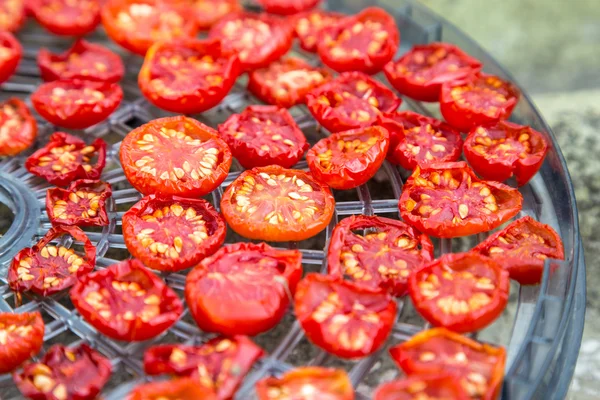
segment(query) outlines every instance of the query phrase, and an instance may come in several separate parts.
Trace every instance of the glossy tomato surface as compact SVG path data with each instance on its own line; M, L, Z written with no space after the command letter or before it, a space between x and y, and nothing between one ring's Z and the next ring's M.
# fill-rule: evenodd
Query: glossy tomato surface
M26 15L26 0L0 0L0 31L15 32L20 29L25 21Z
M315 9L296 15L295 24L295 34L300 41L300 47L306 51L314 53L317 49L318 42L323 33L324 29L332 26L345 16L344 14Z
M274 14L283 15L291 15L314 8L319 4L321 0L257 0L258 3L263 7L266 12Z
M0 156L14 156L28 149L34 142L37 136L37 124L25 103L21 100L17 98L10 98L4 102L0 103Z
M512 218L521 210L523 198L518 190L497 182L479 180L465 162L427 164L422 167L417 167L405 184L399 202L399 207L403 220L430 236L448 238L471 235L492 230Z
M198 383L197 379L187 378L179 378L170 380L146 383L138 386L129 394L128 400L216 400L219 399L212 390L203 386Z
M256 392L259 400L286 400L290 399L307 400L317 399L330 400L354 400L354 391L350 379L345 371L341 369L326 368L314 366L312 367L300 367L284 373L280 378L268 377L261 380L256 384Z
M16 38L9 32L0 32L0 83L7 81L15 72L22 56L22 47Z
M435 374L417 374L402 378L380 385L376 390L373 396L373 400L469 400L470 398L466 393L456 378L449 374L441 373Z
M95 30L96 26L100 23L100 11L104 0L28 0L27 5L28 9L38 22L42 26L52 33L57 35L74 36L82 36Z
M245 171L225 190L221 202L221 209L228 224L235 232L247 238L271 241L300 241L311 237L325 229L332 217L335 205L334 199L328 187L318 182L309 174L300 170L291 170L275 166L269 166Z
M60 225L93 226L105 226L109 224L109 220L106 208L106 201L112 194L112 189L110 184L106 182L85 179L73 181L67 189L57 188L51 188L46 191L46 210L51 223L55 226Z
M39 352L42 347L45 327L41 314L38 312L26 312L22 313L0 313L0 374L5 374L10 372Z

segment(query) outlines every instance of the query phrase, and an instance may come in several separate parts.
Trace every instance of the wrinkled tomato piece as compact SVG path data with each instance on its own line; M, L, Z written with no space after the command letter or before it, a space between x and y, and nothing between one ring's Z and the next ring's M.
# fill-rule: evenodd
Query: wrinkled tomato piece
M75 348L68 348L61 345L53 345L38 362L33 362L25 365L22 372L14 374L14 380L21 393L28 398L56 400L67 399L92 399L96 397L109 379L112 371L111 361L106 358L86 344L82 344Z
M335 201L328 187L318 182L309 174L300 170L291 170L275 166L268 166L245 171L224 191L221 203L221 209L228 224L236 233L248 238L269 241L300 241L311 237L325 229L332 217L335 206Z
M223 243L225 239L226 229L225 221L209 202L201 199L188 199L174 196L158 195L150 195L142 199L123 215L122 226L124 241L131 254L142 261L145 265L153 269L164 271L177 271L194 266L204 258L214 253Z
M465 400L469 400L470 398L455 377L446 373L438 373L434 374L417 374L406 377L382 384L376 390L372 400Z
M439 101L442 84L467 77L470 73L479 71L482 66L481 62L465 53L458 47L448 43L435 42L430 44L416 45L396 61L389 62L384 69L385 75L392 86L402 94L420 101L434 102Z
M198 325L203 331L220 333L226 335L255 335L266 331L278 324L289 306L289 296L294 293L297 284L302 275L301 254L298 250L277 250L264 243L236 243L222 248L210 257L206 258L187 275L185 290L186 300L191 313Z
M170 288L157 276L144 267L140 261L135 259L130 259L110 266L105 269L84 276L73 288L70 293L72 302L87 322L93 326L101 333L116 340L133 341L141 341L151 339L168 329L180 316L183 310L182 303L174 291Z
M318 40L322 35L323 30L333 25L346 15L317 9L296 15L295 24L295 33L300 41L300 47L305 50L313 53L317 51Z
M496 399L502 386L506 353L504 348L480 343L466 337L443 328L435 328L416 334L409 340L390 349L390 354L399 367L409 376L413 374L448 373L459 379L464 390L472 398L491 400Z
M82 179L73 181L67 189L57 188L52 188L47 190L46 199L46 210L51 223L56 226L57 225L98 226L105 226L109 224L109 220L106 210L106 201L112 194L112 188L110 184L106 182Z
M340 277L346 277L354 282L368 287L385 289L395 296L402 296L406 294L408 278L412 270L417 268L433 259L433 245L430 239L413 228L400 221L382 217L358 215L343 219L333 230L327 254L329 274ZM366 234L360 234L364 229Z
M291 15L311 9L317 6L322 0L257 0L258 3L263 7L266 12L274 14L283 15Z
M0 104L0 156L14 156L28 149L34 142L37 136L37 124L25 103L17 98L11 98Z
M0 374L5 374L10 372L39 352L42 346L45 327L41 314L38 312L26 313L0 313Z
M0 31L15 32L20 29L25 21L26 15L26 9L25 0L0 0Z
M313 89L331 80L331 74L325 69L312 66L302 59L293 57L289 57L272 63L268 66L264 68L255 70L249 74L248 89L255 96L266 103L276 105L280 107L289 108L295 105L304 103L306 100L306 95Z
M240 2L237 0L178 0L183 3L187 3L193 10L199 30L207 30L224 17L230 14L238 12L242 9Z
M162 381L146 383L138 386L129 394L128 400L214 400L219 399L212 390L199 384L197 379L187 378L179 378L166 381Z
M31 173L45 179L50 183L59 186L65 186L77 179L98 179L105 165L106 157L106 143L100 138L96 139L91 145L87 145L83 140L63 132L55 132L50 137L46 146L33 153L25 162L26 169ZM95 164L92 163L95 158Z
M134 188L146 195L153 194L178 195L184 197L199 197L209 193L218 187L227 176L232 160L230 151L225 142L218 137L215 130L191 118L177 116L156 119L131 131L123 140L120 150L120 159L125 175Z
M389 89L379 82L360 72L347 72L339 75L336 79L317 88L308 93L306 97L309 110L318 122L331 132L337 132L374 125L380 112L393 112L401 105L401 100Z
M543 277L544 263L547 258L564 260L564 247L559 235L549 226L536 221L532 217L527 216L513 222L501 231L495 233L475 247L473 251L478 252L495 260L509 273L511 278L525 285L539 283Z
M291 115L286 109L275 106L254 105L248 107L239 114L233 114L222 124L218 126L219 134L227 143L233 154L243 167L247 169L272 165L277 165L287 168L291 167L301 160L302 156L309 146L303 133L298 126Z
M354 391L350 379L344 370L314 366L310 367L300 367L284 373L280 378L268 377L261 380L256 384L256 391L259 400L286 400L290 399L307 400L317 399L328 400L354 400Z
M74 36L82 36L95 30L100 21L100 12L103 1L99 0L28 0L27 6L29 10L38 22L41 25L49 31L57 35Z
M436 237L449 238L471 235L492 230L512 218L521 210L523 199L518 190L497 182L479 180L465 162L455 162L451 163L434 163L416 168L411 176L404 185L399 204L399 208L403 219L425 234Z
M16 38L9 32L0 32L0 83L7 81L15 72L22 56L22 47Z

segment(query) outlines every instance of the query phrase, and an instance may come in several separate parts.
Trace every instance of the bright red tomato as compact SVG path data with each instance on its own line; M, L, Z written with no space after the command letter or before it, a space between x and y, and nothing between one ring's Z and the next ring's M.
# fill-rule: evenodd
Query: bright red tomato
M22 47L16 38L9 32L0 32L0 83L7 81L15 72L22 56Z
M196 379L188 378L179 378L170 380L146 383L138 386L129 394L128 400L217 400L218 398L213 391L199 384Z
M194 12L199 29L203 30L207 30L227 15L238 12L243 8L238 0L179 0L190 5Z
M18 154L29 148L34 142L37 136L37 124L25 103L17 98L9 98L7 101L0 103L0 156L13 156Z
M26 7L25 0L0 0L0 31L15 32L20 29L25 21L26 15Z
M263 7L266 12L274 14L283 15L291 15L314 8L319 4L321 0L257 0L259 4Z
M60 225L95 226L105 226L109 224L109 219L106 210L106 201L112 194L112 189L110 184L106 182L82 179L73 181L67 189L55 188L48 189L46 193L46 210L51 223L55 226Z
M455 377L446 373L439 373L435 374L416 374L385 383L379 386L374 393L373 400L469 400L470 398Z
M287 400L291 399L304 400L354 400L354 391L350 379L344 370L314 366L312 367L300 367L284 373L281 378L269 377L260 380L256 385L256 391L259 400Z
M28 0L27 5L28 9L39 23L41 25L49 31L57 35L76 36L82 36L95 30L100 21L100 12L103 0Z
M5 374L10 372L15 369L31 357L36 355L42 347L45 327L41 314L38 312L26 313L0 313L0 374Z
M346 16L343 14L331 12L317 9L296 15L295 33L300 41L300 47L306 51L314 53L317 51L318 40L322 36L322 32L327 28L333 25Z

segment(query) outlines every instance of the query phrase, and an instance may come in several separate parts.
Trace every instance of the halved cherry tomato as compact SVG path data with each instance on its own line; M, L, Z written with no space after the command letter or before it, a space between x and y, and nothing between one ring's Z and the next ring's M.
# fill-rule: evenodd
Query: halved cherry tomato
M233 114L222 124L218 128L220 136L226 141L233 154L243 167L247 169L272 165L278 165L289 169L299 161L309 146L303 133L298 126L291 115L286 109L275 106L254 105L247 107L241 114Z
M41 84L31 97L32 104L38 113L45 119L55 125L71 129L84 129L101 122L108 118L119 106L123 98L123 92L120 86L115 83L84 80L58 80Z
M0 103L0 156L14 156L29 148L33 143L37 136L37 124L25 103L17 98L9 98L7 101Z
M416 168L411 176L404 185L399 204L399 208L403 219L425 234L436 237L449 238L471 235L492 230L512 218L521 210L523 198L518 190L497 182L479 180L465 162L454 162L450 163L434 163Z
M496 125L475 127L466 139L464 148L465 156L474 170L485 179L503 181L514 175L519 186L525 185L537 172L540 168L548 150L548 143L542 134L528 126L524 126L506 121L499 121Z
M199 29L203 30L207 30L224 17L230 14L238 12L242 9L240 2L237 0L177 0L189 5L195 13L195 17Z
M283 15L292 15L304 11L309 10L315 7L319 4L321 0L257 0L258 3L263 7L266 12L274 14Z
M242 64L242 70L247 71L263 67L280 58L291 48L293 35L293 27L287 24L285 20L278 17L266 14L259 14L248 12L237 12L228 15L213 26L209 33L209 39L220 39L225 53L237 54Z
M296 286L302 275L301 254L298 250L277 250L264 243L238 243L221 248L213 255L204 259L187 276L185 290L186 301L192 315L201 329L208 332L216 332L226 335L255 335L268 330L277 325L286 312L290 301L289 296L295 292Z
M402 94L420 101L434 102L439 101L442 84L458 79L463 79L471 73L481 70L482 63L464 52L456 46L448 43L435 42L430 44L416 45L396 61L390 61L384 68L385 75L392 86Z
M388 291L395 296L402 296L406 294L408 278L411 271L432 260L433 256L433 244L429 238L401 221L381 217L360 215L343 219L334 229L331 238L327 255L329 274L340 277L347 277L353 282L373 288L379 287ZM367 230L367 234L361 235L356 231Z
M444 118L449 124L462 131L466 132L477 126L494 123L506 119L510 116L520 97L520 90L511 83L503 80L497 76L474 72L464 78L443 83L440 95L440 109Z
M13 377L18 388L25 397L32 399L42 399L55 400L68 399L79 400L96 398L102 388L109 379L112 371L111 362L106 358L86 344L82 344L75 348L67 348L61 345L55 345L51 347L39 362L33 362L25 365L22 372L15 373Z
M63 132L56 132L51 135L47 144L27 158L25 166L29 172L45 179L50 183L59 186L65 186L76 179L98 179L105 165L106 157L106 143L100 138L96 139L91 145L87 145L83 140ZM94 158L96 158L95 164L91 164Z
M364 287L337 277L311 273L299 282L295 297L295 310L296 316L308 339L317 346L330 353L342 358L359 358L373 353L381 347L391 332L396 316L396 304L391 296L383 290Z
M131 259L110 266L105 269L84 276L73 288L70 293L72 302L87 322L93 326L100 332L109 337L117 340L132 341L142 341L155 337L170 327L180 316L183 310L182 302L171 288L166 285L160 278L145 268L139 260Z
M322 35L323 30L337 23L340 19L346 16L343 14L342 14L317 9L296 15L295 35L299 38L301 48L309 52L316 52L319 39Z
M367 7L356 15L344 18L320 33L320 38L318 42L318 53L323 63L338 72L359 71L369 74L377 73L391 60L398 48L400 40L400 35L394 17L379 7Z
M270 377L260 380L256 385L256 390L259 400L286 400L290 399L305 400L319 399L324 400L354 400L354 390L351 382L346 372L340 369L327 368L315 366L311 367L300 367L284 373L280 378Z
M312 66L302 59L293 57L289 57L274 62L265 68L254 70L249 74L248 89L255 96L266 103L276 105L280 107L289 108L298 104L305 103L307 93L331 79L331 74L325 69Z
M15 32L20 29L25 21L26 15L26 7L25 0L0 0L0 31Z
M449 373L459 379L463 388L470 397L486 400L492 400L496 399L500 390L504 374L504 366L507 352L501 347L495 347L477 342L466 337L450 331L444 328L435 328L416 334L409 340L390 349L390 354L399 367L408 375L428 373Z
M247 238L271 241L300 241L311 237L325 229L332 217L335 206L335 201L328 187L318 182L309 174L300 170L291 170L275 166L268 166L245 171L225 190L221 202L221 209L228 224L237 233Z
M213 391L199 384L197 379L187 378L179 378L166 381L152 382L137 386L129 395L128 400L217 400L218 398Z
M76 36L82 36L95 30L100 21L100 12L103 0L28 0L28 9L39 23L50 32L57 35Z
M42 346L45 327L41 314L38 312L26 313L0 313L0 374L5 374L10 372L39 352Z
M220 185L227 176L232 160L231 154L225 142L218 137L215 130L191 118L177 116L156 119L131 131L123 140L120 150L120 159L125 175L134 188L146 195L153 194L178 195L184 197L199 197L209 193Z
M45 48L40 49L37 56L37 61L41 74L42 79L46 81L52 81L62 79L79 79L112 82L116 82L120 81L124 74L124 66L122 60L118 55L107 48L98 44L92 43L82 39L78 39L71 48L62 53L56 54Z
M412 170L418 165L434 162L445 162L456 161L460 158L463 142L459 132L444 122L409 111L396 111L378 116L377 124L383 126L389 131L391 140L387 160L393 163L401 165L405 169Z
M564 260L564 247L559 235L549 226L536 221L527 216L513 222L504 229L492 235L475 247L473 251L478 252L495 260L509 273L511 278L524 285L540 283L544 268L544 261L548 258Z
M306 157L307 162L313 176L319 181L339 190L351 189L366 183L369 179L373 177L385 159L389 145L389 135L387 130L380 126L372 126L332 134L331 136L322 139L309 150Z
M222 216L218 213L210 203L201 199L188 199L174 196L158 195L150 195L142 199L127 211L122 218L123 238L131 254L142 261L148 267L163 271L179 271L193 266L206 257L214 253L225 242L226 226Z
M16 38L9 32L0 32L0 83L7 81L15 72L22 56L22 47Z
M469 400L470 398L455 377L446 373L437 373L435 374L417 374L406 377L382 384L376 390L372 400Z
M336 79L317 88L308 93L306 97L308 107L310 112L321 125L331 132L336 132L370 126L374 124L380 112L393 112L401 105L401 100L389 89L379 82L360 72L347 72L339 75Z
M219 399L231 399L244 378L251 368L255 361L265 355L264 351L245 336L235 336L230 338L220 337L214 338L198 347L179 345L159 345L150 347L144 354L144 369L146 374L153 375L166 373L181 376L191 376L200 380L200 384L215 391Z
M55 225L101 226L105 226L109 224L109 220L106 210L106 201L112 194L112 189L110 184L106 182L82 179L73 181L67 189L57 188L52 188L47 190L46 199L46 210L51 223Z

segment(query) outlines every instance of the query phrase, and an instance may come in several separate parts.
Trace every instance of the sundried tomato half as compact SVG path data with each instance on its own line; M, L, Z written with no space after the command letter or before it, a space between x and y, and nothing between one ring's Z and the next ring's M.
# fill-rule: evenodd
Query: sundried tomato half
M400 221L382 217L358 215L343 219L333 230L327 254L328 266L328 271L330 275L345 277L358 284L374 288L380 287L388 291L395 296L406 295L408 278L412 270L417 268L433 259L433 244L429 238L415 229Z
M325 229L332 217L335 206L335 201L328 187L318 182L309 174L300 170L291 170L275 166L268 166L245 171L225 190L221 202L221 209L229 226L240 235L252 239L271 241L300 241L311 237Z
M317 142L308 152L306 158L312 175L319 181L328 185L333 188L342 190L355 188L365 183L374 176L385 159L389 145L389 135L387 130L379 125L356 129L335 133Z
M76 179L98 179L105 165L106 157L106 143L100 138L96 139L91 145L87 145L83 140L63 132L56 132L51 135L47 144L26 159L25 168L31 173L45 179L50 183L59 186L65 186Z
M106 358L86 344L82 344L75 348L68 348L61 345L53 345L38 362L33 362L25 365L22 372L15 373L13 377L18 388L25 397L32 399L45 399L54 400L71 399L75 400L95 398L109 379L112 371L111 362Z
M199 384L197 379L187 378L179 378L165 381L152 382L139 385L128 395L128 400L214 400L219 399L212 390Z
M28 9L38 22L41 25L49 31L57 35L76 36L82 36L95 30L100 21L100 12L103 0L28 0L27 5Z
M316 9L297 15L295 21L295 33L300 41L300 47L306 51L313 53L317 51L318 40L322 35L324 30L338 22L340 19L346 16L343 14Z
M435 328L418 333L409 340L390 349L391 356L400 368L409 376L413 374L449 373L458 380L467 394L472 398L488 400L493 400L497 398L502 385L506 352L503 347L495 347L477 342L466 337L443 328Z
M465 162L453 162L451 163L432 163L416 168L404 185L399 204L399 208L403 219L414 227L430 236L448 238L471 235L492 230L512 218L521 210L523 198L518 190L497 182L479 180Z
M392 86L402 94L420 101L434 102L439 101L442 83L464 78L473 72L479 71L483 65L480 61L470 56L454 45L447 43L435 42L414 46L396 61L389 62L384 69L385 75Z
M5 374L10 372L15 369L30 358L38 353L42 347L45 327L41 314L39 312L25 313L0 313L0 374Z
M341 369L337 369L314 366L312 367L300 367L284 373L280 378L268 377L261 380L256 384L256 391L259 400L285 400L292 399L307 400L312 399L335 400L354 400L354 391L350 379L345 371Z
M0 32L0 83L7 81L15 72L22 56L22 47L16 38L9 32Z
M274 14L283 15L291 15L314 8L319 4L321 0L257 0L258 3L263 7L266 12Z
M199 29L203 30L207 30L224 17L230 14L240 11L242 8L240 2L237 0L179 0L180 2L188 4L194 12L195 18Z
M25 0L0 0L0 31L15 32L20 29L25 21L26 15L26 7Z
M73 288L70 293L72 302L87 322L93 326L101 333L116 340L133 341L141 341L151 339L168 329L180 316L183 310L182 302L171 288L166 285L160 278L145 268L139 260L131 259L110 266L105 269L84 276Z
M46 195L46 210L51 223L56 225L99 226L104 226L110 224L106 210L106 201L112 194L112 189L110 184L106 182L82 179L73 181L67 189L57 188L48 189Z
M247 169L272 165L278 165L289 169L299 161L309 146L303 133L298 126L291 115L286 109L275 106L254 105L248 107L239 114L233 114L222 124L218 126L219 134L227 143L233 154L243 167Z
M9 98L7 101L0 103L0 156L13 156L18 154L29 148L34 142L37 136L37 124L25 103L17 98Z
M214 253L225 242L226 226L222 216L218 213L210 203L201 199L188 199L175 196L158 195L150 195L142 199L127 211L122 218L122 226L124 241L131 254L150 268L163 271L177 271L194 266L204 258Z
M478 252L495 260L509 273L511 278L524 285L539 283L543 277L544 263L547 258L564 260L564 247L559 235L549 226L536 221L532 217L527 216L513 222L501 231L495 233L475 247L473 251Z
M204 259L187 276L185 290L186 301L192 315L201 329L208 332L216 332L226 335L255 335L268 330L277 325L286 312L290 302L289 296L294 293L297 284L302 275L301 254L298 250L277 250L263 243L238 243L221 248L213 255Z
M470 398L454 376L446 373L438 373L434 374L416 374L379 385L373 396L373 400L417 400L421 399L434 400L469 400Z
M389 89L379 82L360 72L348 72L341 74L332 81L318 87L307 94L306 98L309 111L321 125L331 132L336 132L370 126L375 123L380 112L393 112L401 105L401 100Z
M227 176L232 160L230 151L225 142L218 137L215 130L191 118L177 116L156 119L133 130L124 139L120 148L120 159L125 175L134 188L146 195L153 194L178 195L184 197L199 197L209 193L220 185Z

